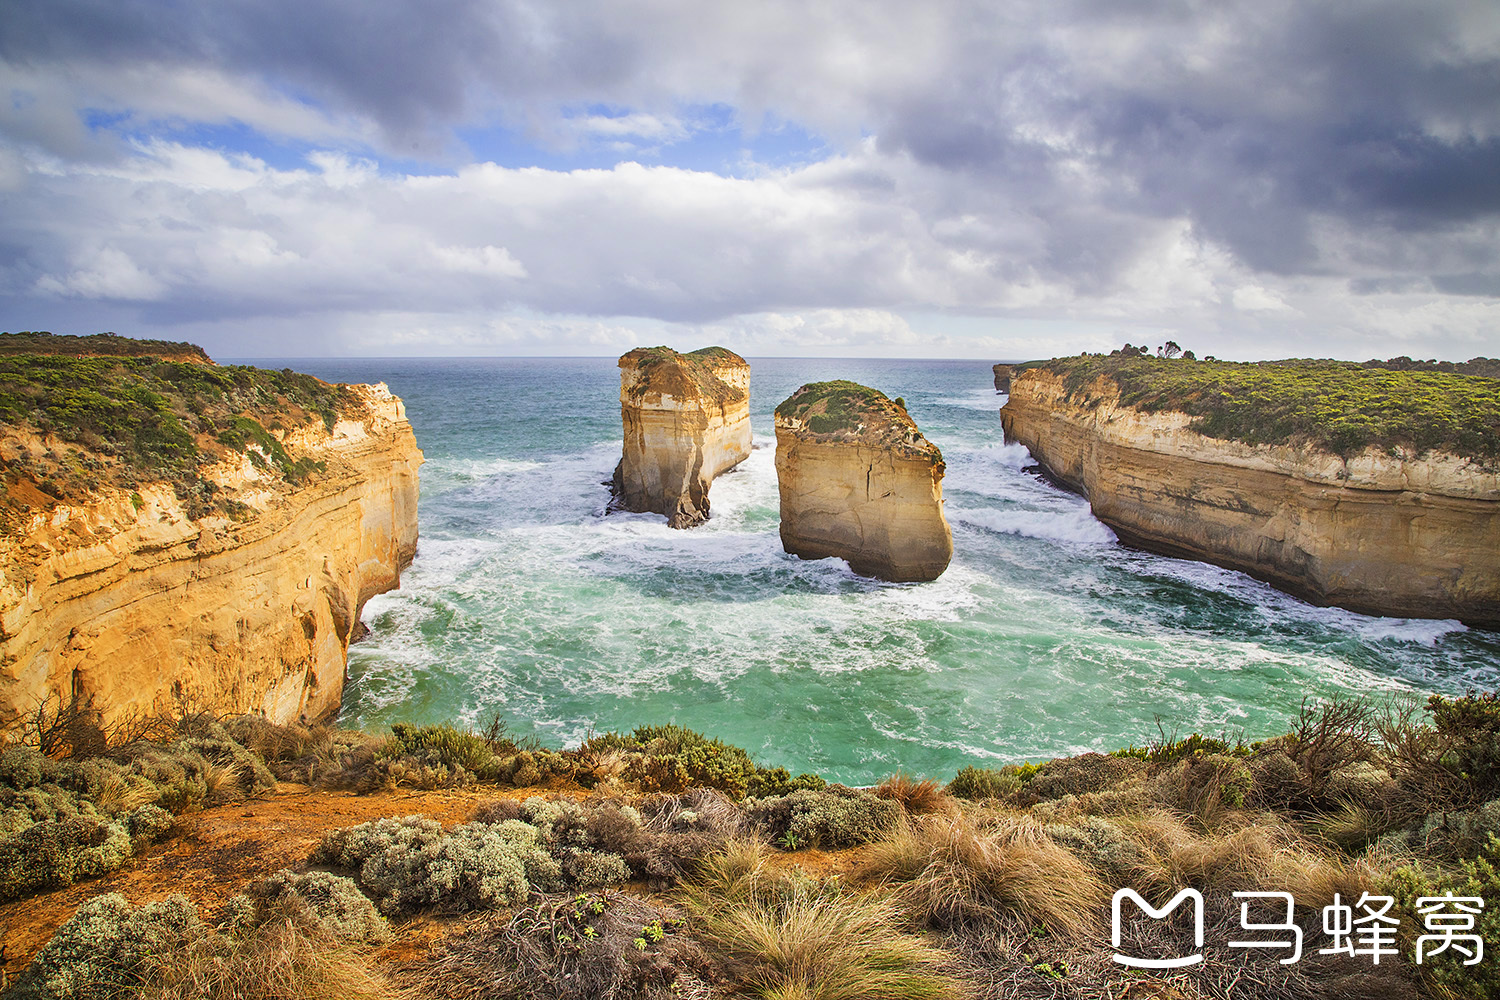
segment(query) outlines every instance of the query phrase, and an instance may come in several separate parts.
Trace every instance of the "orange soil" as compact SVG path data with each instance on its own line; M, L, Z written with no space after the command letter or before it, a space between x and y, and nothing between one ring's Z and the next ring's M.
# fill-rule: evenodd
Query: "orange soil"
M151 848L112 874L0 905L0 969L14 976L82 902L104 893L117 892L136 905L180 893L210 913L250 883L284 868L301 866L325 832L382 817L424 814L448 823L465 821L478 803L491 799L542 794L582 797L582 790L539 788L512 789L487 786L427 791L401 790L363 795L347 792L310 790L305 786L282 783L270 797L211 808L179 817L180 835Z
M181 892L208 915L252 882L281 869L301 867L325 832L383 817L423 814L450 824L466 821L479 803L498 798L523 798L539 794L580 799L590 794L572 783L553 782L546 786L516 789L488 785L428 791L402 790L361 795L350 792L313 790L303 785L280 783L271 796L203 810L179 817L177 836L153 847L113 874L0 905L0 970L12 976L20 972L57 929L85 900L114 891L137 905ZM381 964L411 962L461 919L417 915L392 926L397 938L380 955ZM767 862L779 869L797 868L815 879L849 874L865 851L861 848L838 851L803 850L787 854L772 851Z

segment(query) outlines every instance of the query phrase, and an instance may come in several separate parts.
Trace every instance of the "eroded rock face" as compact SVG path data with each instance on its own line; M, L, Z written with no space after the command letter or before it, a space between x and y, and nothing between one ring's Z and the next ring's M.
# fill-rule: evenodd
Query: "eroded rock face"
M18 534L0 539L0 720L33 710L45 699L91 698L106 720L182 705L221 712L263 712L275 722L322 720L338 712L344 680L347 648L366 600L395 587L416 553L418 468L423 460L400 400L379 385L354 387L367 404L363 414L338 418L331 430L319 418L280 435L287 452L325 463L325 470L294 486L242 453L203 472L243 506L238 520L220 514L191 518L170 483L144 484L137 491L106 490L90 502L65 503L34 515Z
M806 384L776 408L777 470L780 491L781 537L785 551L811 560L833 556L845 559L857 573L896 582L931 581L946 569L953 555L952 533L944 517L941 481L946 469L939 449L922 436L900 399L893 401L878 391L849 381Z
M1010 397L1001 414L1006 440L1022 443L1052 476L1089 498L1094 514L1128 543L1147 550L1205 561L1246 572L1309 601L1381 616L1452 618L1489 627L1500 625L1500 474L1453 454L1368 450L1347 460L1309 448L1247 444L1207 437L1189 429L1190 416L1175 411L1145 412L1120 404L1118 386L1104 378L1089 386L1089 406L1071 403L1063 377L1043 369L1025 369L1012 383Z
M711 347L685 354L661 347L635 349L619 358L621 373L620 401L624 437L623 452L612 479L612 508L665 515L671 528L690 528L705 521L709 514L709 487L715 477L741 463L750 454L752 437L749 410L750 367L744 359L722 347Z
M997 363L993 365L994 384L997 393L1009 393L1015 365Z

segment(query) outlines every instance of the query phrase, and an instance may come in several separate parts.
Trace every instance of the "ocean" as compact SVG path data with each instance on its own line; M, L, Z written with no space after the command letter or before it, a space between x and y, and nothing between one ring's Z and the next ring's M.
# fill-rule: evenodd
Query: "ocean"
M395 721L484 724L497 712L515 732L560 748L605 731L673 721L747 748L758 761L856 784L869 784L897 770L946 779L964 764L995 765L1144 743L1162 732L1268 736L1282 731L1304 699L1356 693L1409 698L1497 686L1500 636L1446 621L1381 619L1307 605L1243 574L1124 548L1080 499L1037 478L1024 447L1004 445L988 361L751 359L754 454L711 486L712 518L697 530L673 531L656 515L604 514L608 480L621 450L617 368L611 359L464 359L258 360L341 382L385 382L402 398L427 461L421 471L420 549L399 590L372 599L363 613L371 635L351 648L341 724L375 729ZM802 561L781 551L772 410L801 383L845 377L905 398L911 414L948 461L944 492L956 550L950 569L934 583L893 585L854 576L840 560Z

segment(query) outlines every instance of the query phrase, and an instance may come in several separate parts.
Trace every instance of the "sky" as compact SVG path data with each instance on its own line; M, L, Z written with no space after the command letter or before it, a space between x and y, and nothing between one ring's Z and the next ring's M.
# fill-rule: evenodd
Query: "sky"
M636 345L726 346L748 356L942 357L1017 360L1166 342L1223 358L1500 356L1500 5L1490 0L1049 0L983 3L954 0L423 0L6 0L0 16L0 328L193 340L218 357L616 355Z

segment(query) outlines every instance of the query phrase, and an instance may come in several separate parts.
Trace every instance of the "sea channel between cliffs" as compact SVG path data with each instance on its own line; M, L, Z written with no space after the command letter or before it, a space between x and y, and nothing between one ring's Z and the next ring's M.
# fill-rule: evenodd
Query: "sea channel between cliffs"
M712 518L690 531L672 531L658 514L604 514L611 471L620 455L619 372L612 359L276 361L338 382L386 381L402 399L427 458L421 485L421 549L399 592L372 598L364 613L372 635L352 648L341 725L375 727L391 721L480 722L496 709L519 731L558 746L599 731L674 720L788 765L857 784L879 780L897 766L915 773L948 773L974 760L1046 757L1126 745L1162 723L1172 730L1275 732L1306 694L1459 691L1494 686L1500 671L1500 637L1451 622L1384 619L1310 606L1239 573L1127 549L1089 513L1086 501L1039 480L1024 448L1003 445L990 363L752 359L751 411L755 447L749 459L714 482ZM956 551L951 567L933 584L892 585L857 577L837 560L802 561L781 551L771 409L802 383L845 377L902 397L947 462L944 493Z

